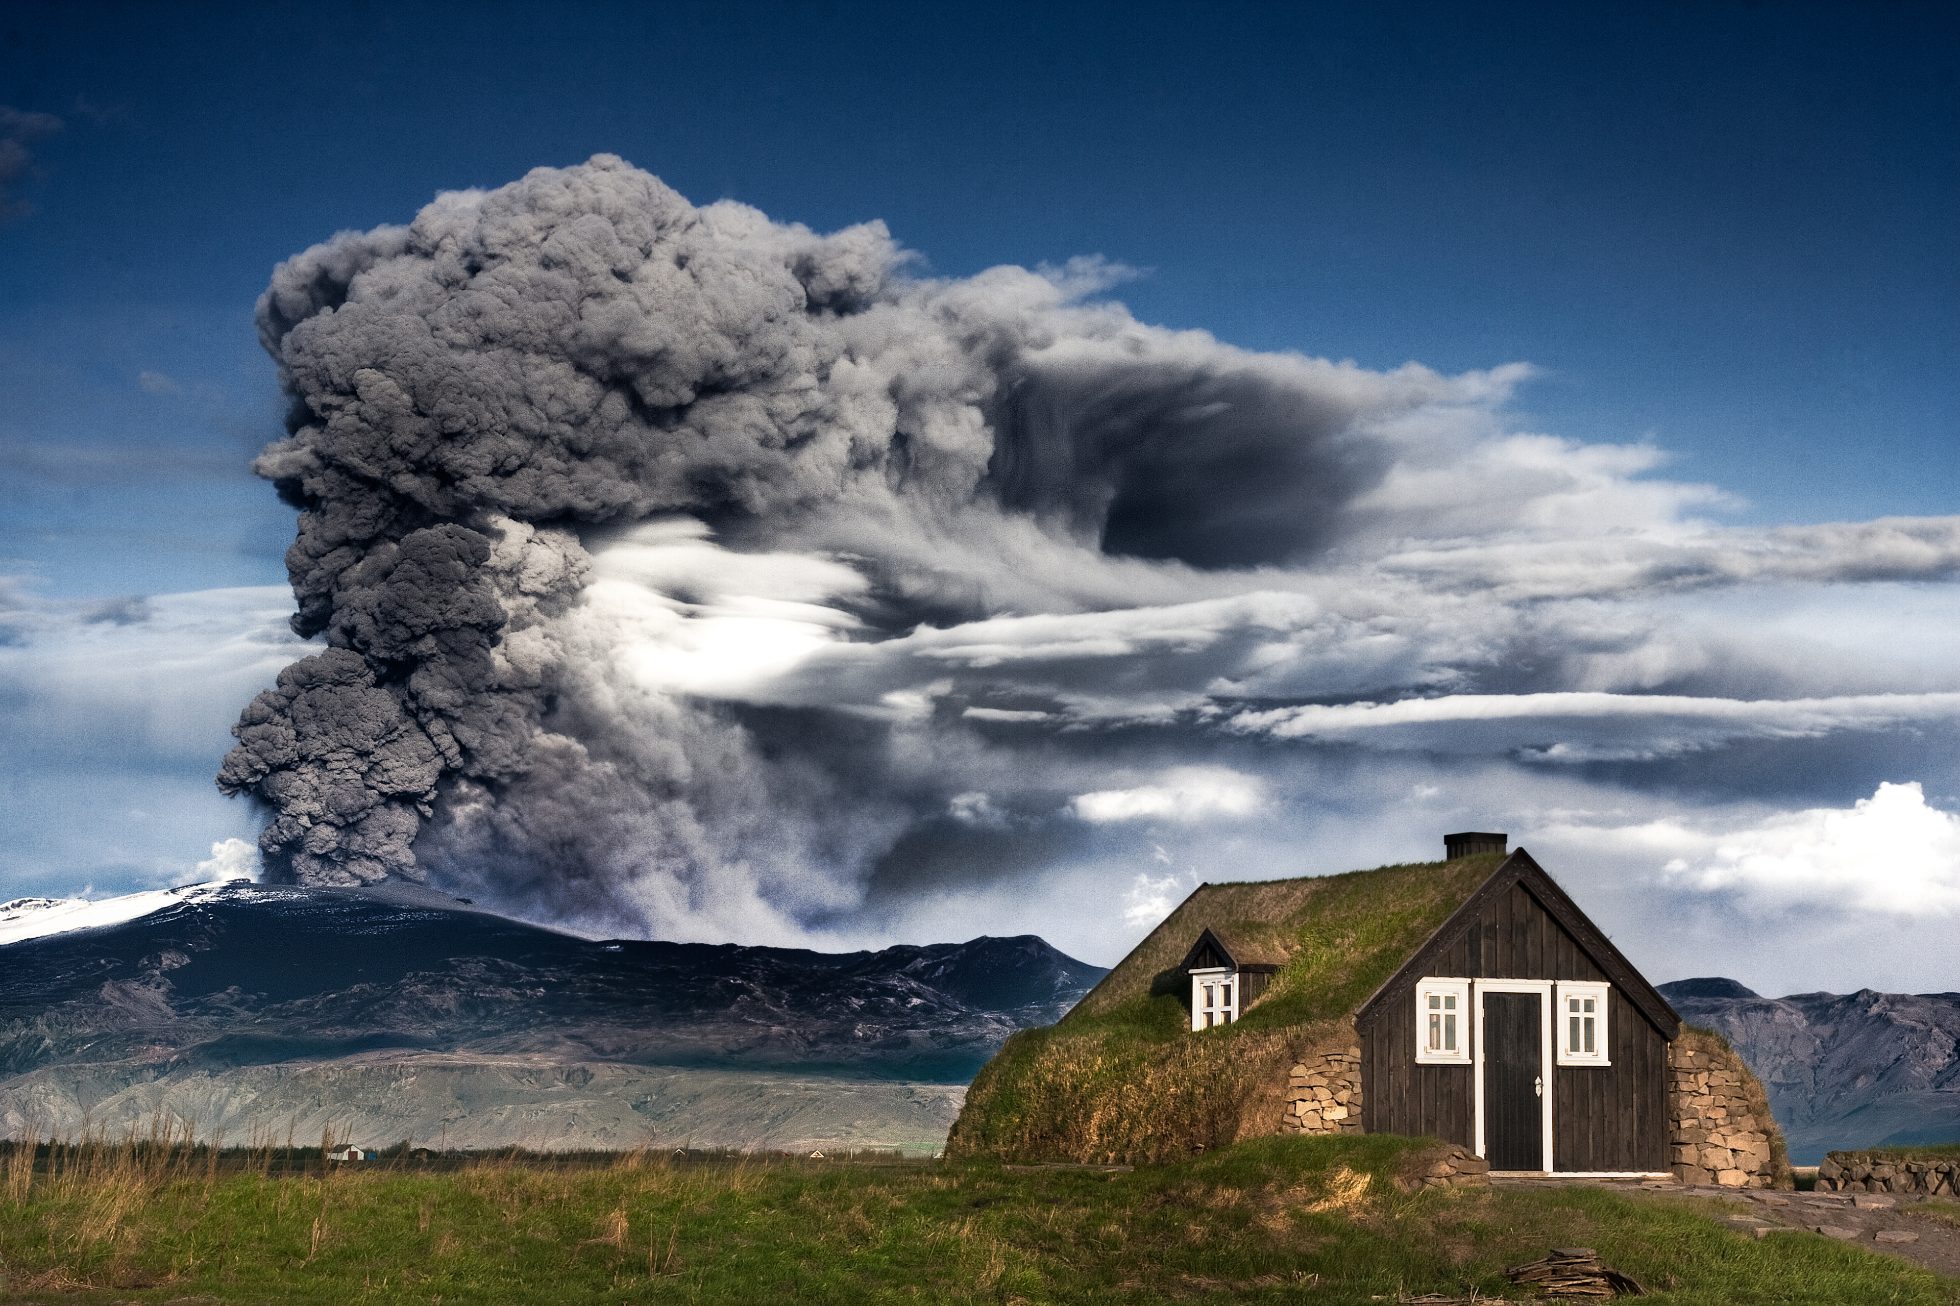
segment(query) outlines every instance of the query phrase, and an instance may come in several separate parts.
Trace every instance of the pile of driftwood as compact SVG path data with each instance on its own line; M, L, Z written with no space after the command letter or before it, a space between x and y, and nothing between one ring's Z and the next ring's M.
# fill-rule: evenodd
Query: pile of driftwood
M1578 1299L1645 1295L1642 1287L1630 1277L1603 1264L1594 1250L1589 1248L1558 1248L1541 1260L1507 1269L1507 1278L1515 1284L1535 1289L1546 1297Z

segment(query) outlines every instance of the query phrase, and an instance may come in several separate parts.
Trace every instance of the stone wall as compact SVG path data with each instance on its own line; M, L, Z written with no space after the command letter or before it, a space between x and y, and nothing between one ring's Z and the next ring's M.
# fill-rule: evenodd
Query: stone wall
M1736 1052L1716 1034L1685 1026L1668 1051L1669 1109L1671 1128L1671 1171L1682 1183L1739 1188L1791 1187L1791 1182L1781 1133L1769 1110L1764 1089Z
M1952 1197L1960 1196L1960 1157L1914 1157L1909 1154L1834 1151L1828 1154L1818 1170L1817 1188L1826 1191L1883 1192Z
M1333 1043L1307 1050L1295 1061L1288 1078L1281 1126L1282 1132L1321 1135L1362 1132L1361 1049L1350 1027Z
M1458 1145L1444 1145L1414 1159L1410 1172L1396 1180L1397 1186L1405 1192L1412 1192L1427 1188L1489 1187L1489 1162Z

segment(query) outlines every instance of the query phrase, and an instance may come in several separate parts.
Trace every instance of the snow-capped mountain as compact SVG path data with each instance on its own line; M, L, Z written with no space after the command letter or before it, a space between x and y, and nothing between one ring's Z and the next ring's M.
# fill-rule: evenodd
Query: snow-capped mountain
M0 945L56 934L119 924L145 916L197 895L229 887L234 881L142 892L106 899L26 897L0 903Z
M1015 1028L1053 1021L1104 973L1027 936L848 953L577 938L496 916L412 885L327 890L230 882L97 901L19 900L1 907L0 1134L136 1125L163 1109L240 1141L253 1132L315 1137L328 1125L382 1142L404 1137L474 1146L620 1146L655 1138L716 1145L931 1145L951 1121L969 1078Z

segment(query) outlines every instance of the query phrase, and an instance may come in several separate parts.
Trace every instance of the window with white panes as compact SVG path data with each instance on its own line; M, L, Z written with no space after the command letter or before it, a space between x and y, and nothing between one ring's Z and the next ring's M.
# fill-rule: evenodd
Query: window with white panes
M1462 1064L1471 1061L1469 1034L1469 980L1426 979L1419 982L1416 989L1417 1063L1422 1064Z
M1588 982L1563 982L1558 985L1559 1030L1558 1035L1559 1065L1610 1065L1608 1053L1608 1015L1610 986L1604 983Z
M1232 1022L1238 1013L1238 978L1234 970L1227 968L1192 969L1192 1030L1201 1030Z

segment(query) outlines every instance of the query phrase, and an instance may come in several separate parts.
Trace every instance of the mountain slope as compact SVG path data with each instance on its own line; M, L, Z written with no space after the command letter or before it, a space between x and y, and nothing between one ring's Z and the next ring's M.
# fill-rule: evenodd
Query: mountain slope
M491 915L424 890L287 888L234 884L176 891L127 919L100 903L107 925L38 934L35 923L73 921L68 904L15 903L0 907L0 920L25 937L0 947L0 1133L123 1126L168 1110L237 1140L254 1131L313 1137L328 1125L375 1142L404 1137L474 1146L625 1146L650 1136L721 1146L933 1144L944 1133L973 1074L1015 1028L1054 1021L1103 973L1026 936L833 955L802 950L579 939Z
M1765 1085L1773 1110L1784 1129L1793 1162L1812 1163L1833 1148L1960 1141L1960 993L1890 994L1864 990L1848 995L1809 993L1774 999L1760 997L1732 980L1704 978L1659 986L1686 1021L1717 1030L1730 1040Z

